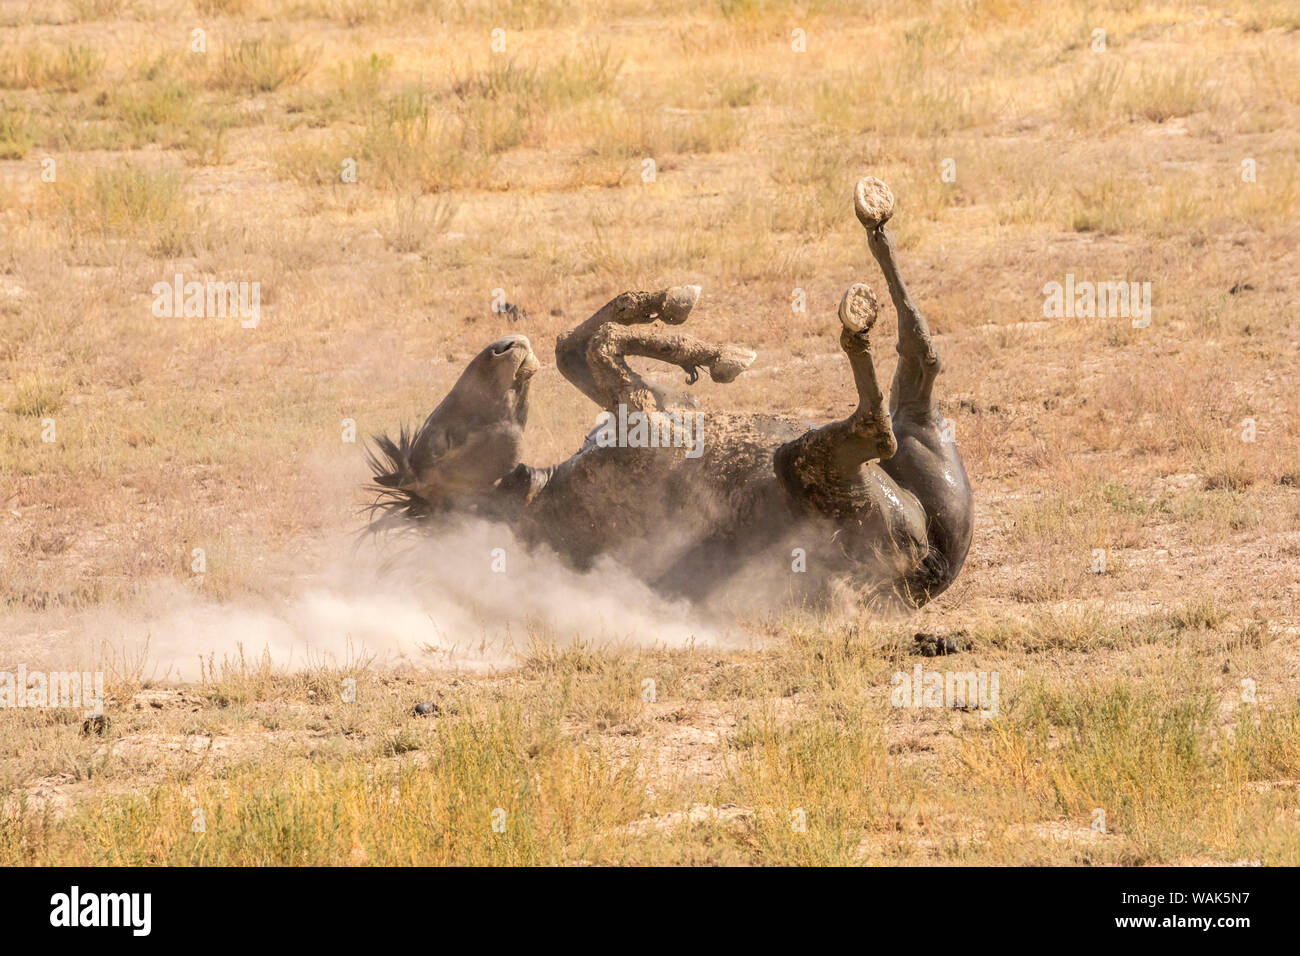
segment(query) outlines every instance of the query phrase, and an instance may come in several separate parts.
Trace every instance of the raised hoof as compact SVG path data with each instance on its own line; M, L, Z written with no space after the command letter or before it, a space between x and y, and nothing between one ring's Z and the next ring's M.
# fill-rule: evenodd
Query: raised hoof
M858 182L854 191L854 202L855 212L860 222L869 230L879 228L893 215L895 202L893 193L884 182L873 177L865 177Z
M757 357L757 352L736 346L729 345L722 348L719 358L709 365L709 374L713 381L720 383L729 383L735 380L739 375L750 367Z
M701 286L697 285L672 287L665 295L664 305L659 314L658 318L667 324L674 325L683 323L689 316L701 293Z
M866 333L874 326L878 312L878 304L875 296L870 287L862 283L856 283L845 292L839 307L839 318L844 328L852 334L859 335Z

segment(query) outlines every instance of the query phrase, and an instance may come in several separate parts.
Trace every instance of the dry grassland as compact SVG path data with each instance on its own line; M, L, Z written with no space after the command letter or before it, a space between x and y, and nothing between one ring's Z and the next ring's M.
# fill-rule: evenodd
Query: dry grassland
M1300 215L1300 14L1293 3L762 0L491 3L486 0L2 0L0 33L0 670L74 664L108 672L107 727L85 727L74 709L0 709L0 864L450 863L1027 864L1300 863ZM621 290L701 283L696 330L759 350L756 368L731 386L700 385L702 407L842 417L854 400L833 309L854 280L884 288L851 210L852 183L869 173L894 187L902 263L947 363L938 387L977 493L977 530L968 565L950 592L910 619L886 620L798 609L740 615L741 643L656 643L608 618L588 630L538 618L496 667L465 668L410 647L396 658L357 647L293 662L267 657L234 610L276 604L345 561L364 497L363 438L424 416L483 344L524 331L548 366L554 338ZM890 707L891 675L924 667L999 674L1000 713ZM576 449L596 410L549 367L536 377L526 461L554 462ZM1065 278L1151 282L1153 321L1043 317L1044 285ZM152 287L175 276L260 283L260 320L154 316ZM916 631L958 635L970 648L947 660L910 654ZM168 627L138 625L162 588L181 611ZM227 608L232 615L191 633L186 622ZM493 312L495 289L527 314ZM666 605L663 626L694 626Z

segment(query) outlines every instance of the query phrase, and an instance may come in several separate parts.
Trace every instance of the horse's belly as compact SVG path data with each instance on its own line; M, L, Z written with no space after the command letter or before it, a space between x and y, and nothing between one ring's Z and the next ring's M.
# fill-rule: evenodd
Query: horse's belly
M769 535L787 510L772 467L772 453L790 431L802 427L779 419L742 419L728 415L711 434L707 418L697 435L700 444L690 447L604 447L592 445L562 464L526 509L525 531L532 542L548 544L580 566L588 566L600 555L609 556L649 581L657 580L689 554L713 550L723 562L730 550L747 548L749 538Z

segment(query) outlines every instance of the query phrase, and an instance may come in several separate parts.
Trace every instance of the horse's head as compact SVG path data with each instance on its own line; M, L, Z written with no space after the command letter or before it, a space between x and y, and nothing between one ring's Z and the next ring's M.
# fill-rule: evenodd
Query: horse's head
M453 506L473 509L480 500L491 494L497 482L517 467L528 408L528 388L532 375L541 367L526 337L514 334L491 343L471 361L454 386L414 434L402 429L396 441L384 436L377 437L370 458L380 499L378 508L416 519Z

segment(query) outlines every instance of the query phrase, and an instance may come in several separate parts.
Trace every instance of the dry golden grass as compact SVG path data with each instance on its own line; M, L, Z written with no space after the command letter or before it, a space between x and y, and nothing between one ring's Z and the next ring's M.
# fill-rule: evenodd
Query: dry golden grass
M622 289L701 282L700 332L757 348L760 364L730 387L700 389L705 407L840 417L851 404L848 370L835 347L834 304L853 280L882 286L849 208L852 182L870 172L894 186L904 267L946 361L938 388L975 486L979 519L970 561L950 593L908 621L791 613L743 623L753 648L648 650L538 627L512 667L484 675L449 671L428 659L316 663L208 658L199 679L181 685L112 647L76 651L110 672L109 728L88 736L68 711L0 710L0 863L1299 863L1300 432L1296 366L1300 17L1288 2L1042 4L1012 0L920 0L915 4L725 0L710 5L408 0L206 0L178 5L150 0L0 1L0 81L0 671L73 650L81 621L138 604L158 581L231 609L291 591L360 520L361 446L339 442L341 418L363 436L424 415L483 343L522 330L545 358L555 337ZM1001 674L1000 715L890 707L891 675L915 664ZM261 322L153 317L151 288L175 276L261 282ZM1063 278L1151 281L1154 320L1043 318L1043 285ZM592 419L590 406L550 368L537 376L527 460L550 463L574 450ZM962 633L970 648L947 662L909 656L914 631ZM490 310L496 288L528 311L522 325ZM418 700L438 701L438 717L412 716ZM208 570L191 573L191 548L203 546Z

